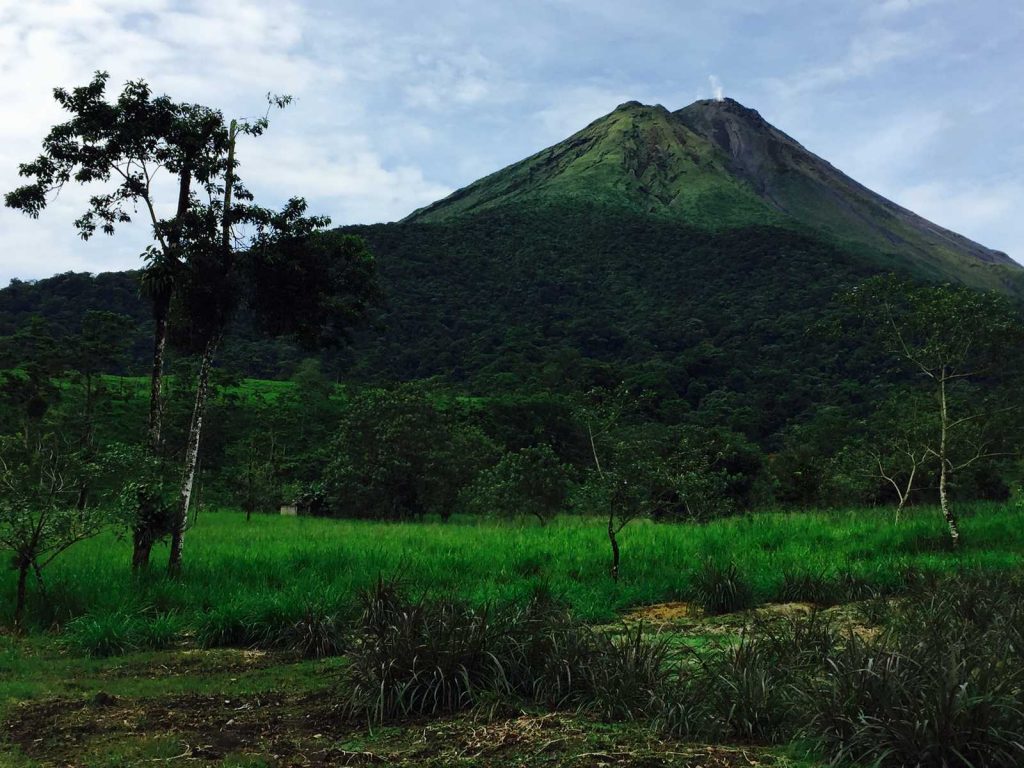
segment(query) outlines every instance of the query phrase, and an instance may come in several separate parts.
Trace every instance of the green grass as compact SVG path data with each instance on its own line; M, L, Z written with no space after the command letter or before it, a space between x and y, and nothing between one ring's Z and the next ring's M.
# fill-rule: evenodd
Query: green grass
M474 603L518 598L542 584L569 603L579 617L589 621L607 621L632 606L697 597L696 576L705 563L732 564L758 603L803 598L792 589L805 573L818 592L823 582L856 597L860 591L898 591L914 573L951 571L959 567L1005 570L1024 564L1024 527L1020 511L1011 505L961 504L965 545L960 553L949 552L937 509L913 509L897 526L889 510L858 509L815 513L762 513L699 525L663 525L634 520L620 536L623 556L620 581L608 577L609 551L602 520L566 516L543 528L531 522L508 523L487 519L458 519L450 522L394 523L258 516L249 523L236 511L203 512L185 540L185 576L177 583L161 576L167 549L155 549L153 573L137 580L129 573L129 544L110 533L77 545L49 568L47 600L33 593L29 619L37 629L64 625L79 616L110 617L115 624L134 614L156 622L171 614L184 631L224 633L224 645L254 628L262 632L289 627L309 610L351 616L356 594L379 576L399 575L410 591L456 596ZM0 573L0 624L9 624L14 592L13 572ZM136 627L145 637L162 632L159 628Z

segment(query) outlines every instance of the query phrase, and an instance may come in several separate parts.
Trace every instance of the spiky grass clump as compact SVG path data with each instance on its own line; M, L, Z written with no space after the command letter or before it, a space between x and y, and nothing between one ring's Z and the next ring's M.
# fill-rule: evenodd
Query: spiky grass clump
M837 636L830 624L816 612L807 617L760 619L742 633L738 644L723 651L698 653L666 700L657 718L665 729L677 736L713 740L738 740L773 743L787 740L803 721L806 700L801 691L801 684L814 676L836 644Z
M1007 768L1024 764L1024 587L1020 580L970 574L922 585L910 599L894 609L887 631L874 638L851 636L840 651L829 656L823 679L812 700L808 733L836 763L855 762L885 766Z
M733 561L723 565L713 559L707 559L697 572L694 581L694 600L708 615L717 615L749 609L754 606L754 596L752 586Z
M317 659L339 655L345 647L344 624L335 613L331 613L319 605L311 604L306 609L302 617L292 625L289 635L284 639L288 649L297 653L304 658Z
M234 647L294 651L307 658L320 658L338 654L344 645L343 632L344 623L334 607L317 600L298 600L289 595L273 596L254 595L251 600L226 604L207 611L197 622L196 641L202 647Z
M523 604L505 603L474 609L453 600L408 600L390 583L381 581L363 597L363 612L356 642L349 655L349 705L355 713L378 722L415 715L435 715L469 709L498 701L529 701L554 709L570 706L585 708L610 720L637 716L656 696L666 678L666 643L647 637L640 628L615 638L573 620L566 611L549 599L534 598Z

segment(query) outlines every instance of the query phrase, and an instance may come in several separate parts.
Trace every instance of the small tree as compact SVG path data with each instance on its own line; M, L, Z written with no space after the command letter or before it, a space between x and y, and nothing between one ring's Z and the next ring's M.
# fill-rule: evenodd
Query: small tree
M568 471L548 445L542 444L504 455L495 466L482 471L463 494L463 502L469 510L479 514L494 514L510 517L523 514L536 517L542 526L553 516L565 507L569 492Z
M965 287L916 285L891 276L875 278L856 288L847 299L869 321L882 347L918 376L932 394L934 421L925 448L937 464L939 500L953 548L958 548L961 536L958 520L949 500L949 488L957 473L982 460L1002 455L986 434L995 415L1002 409L991 401L995 383L1015 366L1023 335L1020 315L1007 297L993 293L983 294Z
M935 459L930 447L932 437L935 432L935 414L929 397L924 393L901 389L881 404L866 422L864 434L854 439L840 450L831 463L833 478L844 475L860 478L861 485L869 484L865 497L875 499L882 492L894 494L896 501L895 522L899 522L903 510L934 469Z
M460 419L449 409L442 409L435 401L435 394L420 385L406 385L388 390L366 390L353 396L343 414L332 448L332 459L325 470L324 483L328 501L336 514L383 519L404 519L435 513L447 520L460 494L482 468L493 462L496 448L474 425Z
M237 470L233 477L231 484L246 516L246 522L250 521L253 513L270 509L279 503L279 488L278 475L279 453L272 433L268 434L253 433L245 440L233 445L229 451Z
M587 479L577 490L576 503L590 509L604 510L607 517L607 534L611 550L610 576L618 581L621 553L618 536L632 520L643 515L646 510L640 499L639 486L629 483L636 456L644 455L638 450L635 428L631 429L625 422L626 415L636 404L626 389L620 389L610 393L596 390L590 392L586 403L579 408L578 417L591 452L592 466Z
M18 630L22 629L27 595L27 584L30 573L34 573L39 590L44 593L43 569L72 545L97 533L105 520L96 508L80 508L76 505L83 471L78 454L51 434L36 435L31 432L28 436L0 437L0 546L13 554L12 566L17 572L16 600L14 610L14 626Z

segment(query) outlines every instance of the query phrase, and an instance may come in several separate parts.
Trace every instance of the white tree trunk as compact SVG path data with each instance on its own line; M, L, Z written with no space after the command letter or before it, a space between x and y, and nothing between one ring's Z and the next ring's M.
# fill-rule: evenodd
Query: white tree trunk
M209 376L220 337L215 337L206 345L198 374L196 397L186 450L178 509L174 522L168 568L168 573L173 576L180 575L184 537L188 526L189 512L195 477L209 385Z
M943 369L940 381L940 411L941 423L939 461L940 467L939 493L941 510L948 528L953 549L958 549L960 541L960 533L958 523L949 503L948 494L948 478L950 471L950 464L947 453L948 412L946 392L946 384L945 369Z

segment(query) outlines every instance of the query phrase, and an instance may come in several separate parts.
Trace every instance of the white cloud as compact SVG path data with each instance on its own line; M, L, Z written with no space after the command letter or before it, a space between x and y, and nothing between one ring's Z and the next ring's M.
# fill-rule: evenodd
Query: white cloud
M881 192L904 185L907 174L920 165L923 156L934 149L950 125L950 120L942 110L910 110L884 116L867 127L859 127L856 138L851 140L849 136L833 137L826 155L830 162L865 185Z
M571 89L559 94L557 100L542 109L536 114L536 118L543 127L546 141L551 142L559 141L580 130L595 120L615 109L618 105L638 97L625 90L617 90L600 86L585 86Z
M267 91L298 95L296 105L277 119L266 137L244 149L245 180L271 205L297 193L308 197L312 211L329 213L338 223L394 219L449 192L448 187L428 181L414 164L384 160L381 146L352 125L364 115L358 94L349 90L351 78L368 76L384 54L361 49L329 59L315 58L305 40L318 21L296 0L245 0L228 4L164 0L34 0L30 3L0 0L0 100L6 105L0 131L0 192L18 186L17 165L36 156L48 127L66 118L50 96L53 87L85 84L98 68L111 72L110 93L115 96L124 80L145 78L156 92L168 92L178 99L217 105L230 115L249 116L263 113ZM0 207L0 228L4 233L0 262L0 286L12 276L35 278L70 269L96 271L136 266L149 234L145 221L123 227L114 238L97 237L87 244L77 239L71 222L87 207L88 190L67 187L37 222ZM438 61L433 74L438 94L452 88L461 102L471 103L485 95L488 87L475 73L487 69L484 57L467 54L460 59L463 68L447 79L444 61ZM429 141L429 131L404 120L405 133L420 143ZM352 40L360 40L358 27L345 28ZM323 143L312 140L317 135L326 137ZM293 133L281 137L282 127Z
M926 7L935 5L948 0L881 0L869 6L866 13L868 18L881 20L888 19Z
M1004 251L1019 260L1024 260L1024 243L1020 229L1011 225L1012 217L1024 208L1024 184L1013 181L995 182L988 184L941 181L935 181L906 187L894 195L894 201L931 221L976 240L989 247Z
M241 168L253 189L266 188L302 195L313 201L330 214L336 225L390 221L403 217L415 209L447 195L452 191L449 187L428 181L418 168L407 165L387 166L373 150L368 137L355 135L324 135L302 138L270 134L246 148L246 165Z
M777 78L770 81L776 90L786 97L803 97L813 92L830 88L875 74L886 65L917 56L924 52L931 44L927 37L919 34L889 29L872 28L854 37L849 43L846 51L842 57L832 63L803 70L788 78L782 79Z

